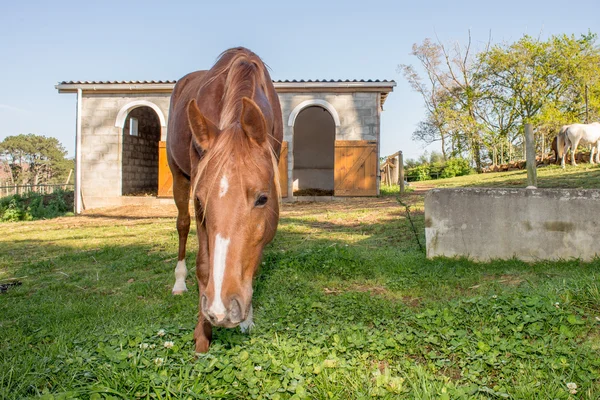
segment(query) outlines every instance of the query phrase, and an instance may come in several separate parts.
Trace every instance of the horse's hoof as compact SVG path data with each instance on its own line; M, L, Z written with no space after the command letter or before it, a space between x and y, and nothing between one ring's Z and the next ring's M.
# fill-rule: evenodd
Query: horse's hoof
M180 295L188 291L188 290L186 285L184 281L183 283L177 283L173 286L172 290L172 294L175 295Z

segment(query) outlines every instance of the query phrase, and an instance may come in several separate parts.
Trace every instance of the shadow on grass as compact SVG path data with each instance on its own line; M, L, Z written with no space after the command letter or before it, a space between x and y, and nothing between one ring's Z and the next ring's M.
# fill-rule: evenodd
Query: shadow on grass
M213 347L208 357L193 361L191 334L196 321L198 300L193 267L187 279L190 292L182 296L171 296L175 251L157 251L155 244L119 245L119 234L108 243L89 250L59 244L54 240L24 240L8 244L0 242L0 252L33 253L31 258L15 269L11 277L24 276L22 286L3 294L0 303L0 367L20 378L2 382L13 398L39 396L45 391L58 392L75 388L87 394L97 389L97 384L126 393L123 397L132 397L136 387L161 386L156 357L163 357L163 340L155 333L164 327L184 351L170 357L167 376L180 378L181 383L189 386L196 379L210 379L231 389L231 382L224 382L225 365L239 366L243 348L251 359L250 376L257 372L255 365L267 366L266 354L274 360L287 360L285 366L293 371L291 357L299 353L318 366L331 352L358 364L359 378L371 383L369 360L388 360L392 366L406 359L406 372L421 368L440 359L457 359L452 368L470 370L474 359L483 355L478 343L494 343L495 337L513 341L517 351L529 351L531 336L515 341L521 320L530 314L538 320L527 320L527 332L540 342L551 335L560 344L566 341L556 332L541 331L549 327L557 329L562 322L553 319L554 300L598 309L600 301L585 283L596 282L600 262L581 263L577 261L526 263L514 259L479 264L465 259L428 259L411 244L414 239L403 241L408 222L401 218L355 224L312 221L296 216L282 218L278 237L265 249L264 263L256 279L254 297L256 332L248 338L236 329L215 329ZM128 352L141 359L147 350L147 364L131 365ZM560 355L581 364L581 356L561 352L535 361ZM517 319L513 326L497 318L499 311ZM187 260L192 267L196 249L189 245ZM496 366L483 368L482 375L491 376ZM142 350L140 346L151 341L158 348ZM211 368L216 369L190 373L191 368ZM538 350L533 349L523 357L534 357ZM451 340L462 340L460 347L454 347ZM344 239L359 231L367 234ZM544 342L540 349L553 349ZM307 355L307 348L320 356ZM319 388L313 388L316 397L320 397ZM508 381L520 374L511 372ZM312 367L306 376L315 376ZM454 380L464 379L457 372ZM246 370L238 376L248 377Z

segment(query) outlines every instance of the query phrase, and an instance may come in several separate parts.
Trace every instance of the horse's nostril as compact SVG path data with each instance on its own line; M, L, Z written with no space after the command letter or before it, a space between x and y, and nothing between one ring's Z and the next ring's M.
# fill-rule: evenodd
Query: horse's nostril
M208 304L207 297L204 295L202 295L201 300L201 306L202 310L206 312L208 308Z
M236 299L235 298L231 300L231 306L229 314L230 319L232 323L240 323L243 317L243 311L240 302Z

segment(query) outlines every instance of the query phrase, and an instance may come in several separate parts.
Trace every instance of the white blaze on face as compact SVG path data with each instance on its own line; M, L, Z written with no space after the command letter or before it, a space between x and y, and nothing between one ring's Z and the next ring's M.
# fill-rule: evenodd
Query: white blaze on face
M226 313L226 309L222 301L221 296L222 286L225 273L226 261L227 253L230 239L221 237L218 233L215 238L215 247L213 269L212 273L214 289L214 298L210 310L218 319L224 318Z
M227 193L228 189L228 180L226 175L223 175L220 182L219 198L221 198Z

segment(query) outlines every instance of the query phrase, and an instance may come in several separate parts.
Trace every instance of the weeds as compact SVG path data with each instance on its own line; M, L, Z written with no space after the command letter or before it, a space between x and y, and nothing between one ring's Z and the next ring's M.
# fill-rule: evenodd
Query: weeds
M0 221L5 222L27 221L39 219L47 219L68 214L73 211L73 192L60 190L48 195L43 195L33 192L28 193L24 195L14 195L0 199Z
M587 263L571 260L531 263L509 260L477 263L464 259L427 259L412 238L423 234L422 196L408 195L400 200L411 207L403 213L394 197L319 204L284 204L277 236L265 250L262 267L255 280L253 302L256 327L249 336L236 329L216 329L209 354L195 355L192 337L198 310L197 286L192 267L186 283L191 290L182 296L171 296L178 241L174 217L143 217L132 215L93 215L0 225L0 285L18 279L22 284L0 294L0 398L178 399L215 398L319 399L350 398L488 399L497 398L539 399L600 398L600 293L600 259ZM188 267L195 265L196 235L191 231L187 256Z
M419 235L419 233L416 228L410 211L411 206L403 201L402 200L399 195L397 198L398 203L404 207L408 219L410 223L411 228L420 251L424 253L424 250L420 242Z

